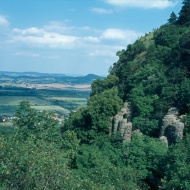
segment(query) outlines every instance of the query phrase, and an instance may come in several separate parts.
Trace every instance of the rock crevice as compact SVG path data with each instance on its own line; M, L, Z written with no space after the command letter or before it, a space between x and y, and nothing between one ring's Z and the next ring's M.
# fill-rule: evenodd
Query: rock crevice
M160 133L160 138L166 137L169 145L170 144L175 143L177 139L182 139L183 137L184 124L181 119L179 115L179 110L176 108L174 107L169 109L167 114L166 115L162 120L161 128Z

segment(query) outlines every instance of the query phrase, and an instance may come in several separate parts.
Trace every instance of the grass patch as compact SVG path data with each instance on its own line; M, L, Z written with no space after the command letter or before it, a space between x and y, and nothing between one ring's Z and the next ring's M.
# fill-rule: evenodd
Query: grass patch
M54 100L66 101L70 101L73 102L71 101L82 102L87 102L87 99L86 98L82 98L68 97L53 97L49 99Z
M32 108L38 110L39 111L43 111L44 110L50 112L57 112L63 114L69 114L70 111L62 107L53 105L51 106L31 106Z
M48 101L40 99L36 97L30 96L1 96L0 102L0 106L18 106L21 101L24 100L28 100L31 104L32 105L50 105L50 103Z
M67 97L62 97L54 96L48 99L52 102L52 104L60 106L71 111L77 109L79 107L81 107L86 106L87 102L87 98Z

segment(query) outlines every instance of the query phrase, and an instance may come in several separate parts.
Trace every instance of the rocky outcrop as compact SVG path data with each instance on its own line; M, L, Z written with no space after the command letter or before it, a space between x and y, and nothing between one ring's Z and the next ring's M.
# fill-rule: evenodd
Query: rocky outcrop
M123 142L130 142L131 140L132 130L131 113L131 106L130 102L125 102L124 105L121 110L118 114L111 118L110 135L114 133L119 132L121 135L121 139L122 137Z
M182 139L183 137L184 124L181 119L184 117L179 116L179 111L177 108L173 107L168 110L168 112L162 120L160 133L160 137L159 139L167 145L169 145L176 142L177 139ZM125 102L123 107L121 108L120 112L113 117L111 119L111 124L109 130L109 134L111 135L118 132L121 136L123 142L130 142L131 140L132 133L136 134L134 133L142 134L139 130L132 132L132 125L131 118L132 120L131 106L130 102Z
M181 120L181 119L179 115L179 110L176 108L174 107L169 109L167 114L162 120L162 122L160 134L160 139L164 139L164 137L168 138L164 140L166 142L167 139L168 143L169 144L176 142L177 139L182 139L183 137L184 124Z

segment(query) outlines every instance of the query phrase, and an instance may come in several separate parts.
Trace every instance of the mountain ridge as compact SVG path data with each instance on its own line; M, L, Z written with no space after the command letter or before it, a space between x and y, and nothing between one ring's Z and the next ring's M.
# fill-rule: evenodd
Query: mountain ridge
M91 84L95 79L100 78L98 79L103 79L104 77L93 74L89 74L84 76L70 76L63 74L51 74L47 73L29 72L14 72L0 71L0 80L4 81L5 79L9 80L13 80L21 82L24 82L28 81L34 82L33 80L35 80L35 82L41 83L48 83L46 82L53 83L58 83L75 84Z

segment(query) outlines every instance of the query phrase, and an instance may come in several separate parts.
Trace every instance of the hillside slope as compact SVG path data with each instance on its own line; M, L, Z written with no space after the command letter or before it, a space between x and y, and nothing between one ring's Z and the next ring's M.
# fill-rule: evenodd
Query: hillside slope
M133 130L138 129L144 134L153 137L158 137L160 129L159 122L166 114L171 107L175 107L179 109L180 114L189 114L190 108L190 68L189 64L190 56L190 29L189 25L182 25L178 24L176 19L176 22L168 23L139 39L133 44L128 45L126 49L116 53L119 57L118 62L114 63L113 67L109 75L104 80L98 79L93 82L92 87L92 91L86 111L90 114L88 124L87 125L84 120L84 126L88 125L88 128L96 128L98 132L103 131L108 132L109 118L118 112L122 105L120 99L124 102L131 102L132 110L132 116ZM101 103L96 102L93 108L91 106L92 102L96 100L100 101L107 98L108 106L104 105L105 101ZM99 111L95 112L96 116L92 116L90 112L94 112L97 106ZM103 121L102 120L108 123L102 122L100 131L97 126ZM109 110L113 109L115 111L107 111L109 105L110 106ZM119 101L112 102L115 97Z
M190 28L189 24L190 4L190 0L185 0L181 11L179 14L179 18L173 13L166 24L144 36L139 39L133 44L128 45L126 49L117 52L119 59L114 65L108 76L103 80L98 79L93 82L92 87L92 92L86 108L79 109L77 112L72 114L65 124L63 131L71 130L75 131L82 144L89 144L97 140L97 136L108 135L112 143L118 145L122 140L119 131L111 134L109 132L112 119L119 112L124 102L130 102L132 110L132 115L130 119L132 123L132 130L144 135L141 137L132 135L132 139L126 160L127 166L131 166L139 171L143 168L143 154L150 154L155 156L158 162L155 166L159 168L154 168L153 164L154 157L149 158L149 162L153 165L145 165L148 173L144 179L146 184L144 188L141 183L140 189L158 189L159 184L164 189L180 188L184 189L188 189L185 183L189 183L188 174L183 178L180 171L188 172L179 165L183 162L189 167L188 160L190 156L187 152L189 146L190 118ZM183 131L185 138L180 142L175 145L171 145L166 155L163 147L158 151L160 144L156 141L160 135L161 127L160 123L167 113L170 114L169 110L175 110L179 111L179 115L183 115L183 123L178 122L178 115L174 119L181 125L185 125L185 130ZM181 148L185 152L183 157L179 162L177 155L183 154ZM117 130L122 130L122 124L119 124ZM145 148L144 143L152 143ZM170 134L175 136L174 131L170 131ZM175 169L171 168L173 163L176 167ZM150 139L157 142L149 142ZM162 184L162 178L166 181ZM174 176L172 172L178 173ZM175 142L171 140L170 144Z
M145 134L157 137L159 129L159 120L162 119L170 107L176 107L179 109L181 114L189 113L189 71L189 65L188 61L190 57L188 44L190 40L190 28L187 26L182 26L168 23L162 26L157 30L139 39L132 45L128 45L127 49L117 53L119 54L119 61L115 64L110 74L119 77L118 89L120 98L124 101L129 101L132 103L133 111L133 124L134 129L140 129Z

